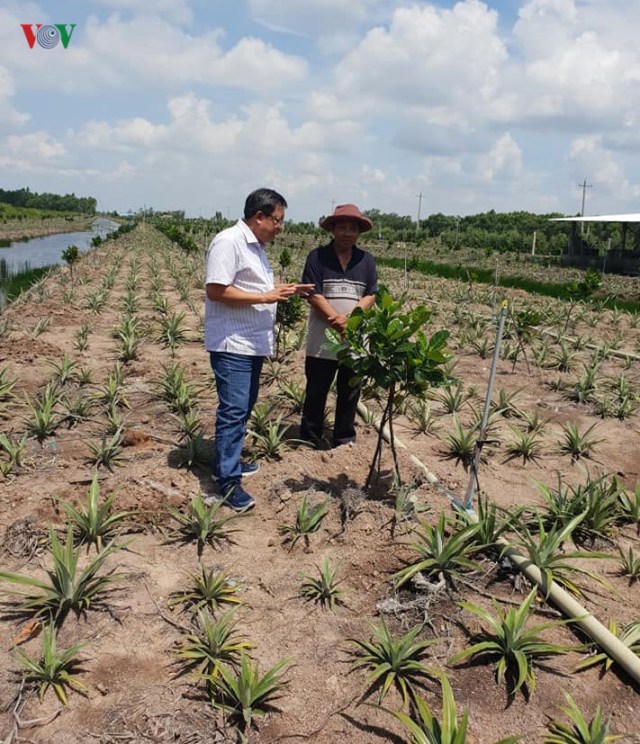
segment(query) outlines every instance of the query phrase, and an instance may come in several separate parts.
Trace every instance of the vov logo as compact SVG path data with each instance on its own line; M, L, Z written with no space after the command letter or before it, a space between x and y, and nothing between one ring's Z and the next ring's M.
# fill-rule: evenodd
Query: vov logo
M28 44L32 50L36 41L43 49L50 49L55 47L61 42L64 48L67 48L76 24L55 24L51 25L35 24L20 24Z

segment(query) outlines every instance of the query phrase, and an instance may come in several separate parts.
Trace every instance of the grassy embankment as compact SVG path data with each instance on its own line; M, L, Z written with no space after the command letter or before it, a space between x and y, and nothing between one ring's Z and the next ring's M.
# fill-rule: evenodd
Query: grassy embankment
M17 207L8 204L0 203L0 248L9 246L12 242L23 241L52 234L79 231L88 229L95 217L91 215L69 212L63 212L23 207Z

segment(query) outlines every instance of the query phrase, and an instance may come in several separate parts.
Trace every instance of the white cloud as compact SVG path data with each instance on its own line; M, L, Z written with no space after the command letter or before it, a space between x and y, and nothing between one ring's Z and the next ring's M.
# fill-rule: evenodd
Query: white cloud
M222 46L224 31L220 28L198 36L187 33L162 17L138 16L125 20L115 13L105 20L91 15L75 33L67 49L60 47L51 50L29 49L15 29L19 24L19 16L0 12L0 62L11 59L11 69L24 86L33 89L56 89L71 93L91 93L106 88L128 89L142 85L156 91L199 83L263 93L290 88L304 80L308 70L306 61L298 56L286 54L257 38L242 38L227 49Z
M612 2L605 5L582 0L579 6L574 0L529 0L521 9L514 30L514 37L522 64L520 74L511 81L514 87L519 83L521 94L511 98L511 108L501 112L504 119L518 120L518 110L522 119L550 120L567 119L575 126L579 120L586 131L607 121L612 127L630 117L637 122L637 91L640 80L640 53L635 35L624 29L632 24L628 3ZM640 10L631 11L640 22Z
M358 41L358 31L365 26L369 27L388 18L392 8L399 3L387 0L311 0L248 0L248 6L251 16L259 23L272 30L288 33L308 38L320 52L327 54L345 52Z
M343 0L306 0L303 4L297 0L248 0L248 7L251 14L258 21L272 27L302 34L316 34L339 30L364 21L381 5L380 0L354 0L345 4Z
M212 31L200 37L191 36L159 18L136 18L127 22L113 15L105 24L91 18L87 31L86 47L95 64L105 65L120 85L129 84L136 79L154 87L163 88L199 82L252 90L273 90L298 82L306 75L306 62L300 58L285 54L258 39L245 38L226 51L219 45L224 34L222 30ZM86 85L88 76L82 75Z
M363 182L371 184L382 185L387 182L387 176L385 172L379 168L371 167L365 164L361 170Z
M132 151L140 147L152 147L156 145L162 140L165 127L161 125L155 125L139 116L129 120L118 121L113 125L103 121L90 121L78 132L77 142L85 147L122 152ZM77 139L72 131L71 136Z
M7 67L0 65L0 131L7 129L12 129L20 126L26 123L31 117L27 114L18 112L13 106L10 100L15 92L13 77L11 73Z
M612 152L603 146L601 135L578 137L572 141L569 153L569 160L574 171L589 174L589 180L596 191L591 196L596 198L589 200L596 204L602 203L603 199L636 200L640 197L640 184L632 183L627 176L623 166Z
M588 116L611 115L617 106L622 111L628 108L630 97L640 81L640 56L637 51L627 52L611 47L591 31L579 36L544 59L538 59L527 65L526 76L540 94L553 99L556 105L547 113L556 114L580 111Z
M8 68L0 65L0 98L9 98L14 94L15 90L12 76Z
M505 133L496 140L489 151L485 154L478 156L477 161L477 172L482 181L494 181L498 176L508 181L519 177L522 173L522 153L518 144L509 133Z
M361 41L336 67L331 92L319 91L309 102L312 111L335 111L337 116L366 116L392 120L402 133L397 142L411 147L412 140L420 140L424 127L434 125L469 133L475 126L478 119L486 121L486 109L500 97L500 70L507 60L507 50L498 33L497 13L478 0L465 0L448 9L429 4L401 7L396 10L388 27L377 27L370 30Z
M549 52L554 53L574 34L578 15L574 0L530 0L522 5L518 14L518 20L514 27L513 35L517 42L520 53L528 57L545 57Z
M346 121L323 123L307 120L294 125L287 119L280 105L267 105L257 102L244 106L233 115L226 115L218 109L213 101L189 93L167 99L167 121L155 122L148 118L134 117L113 122L92 120L80 129L68 131L66 141L74 152L68 167L78 167L88 159L95 163L107 162L114 155L124 157L121 173L129 173L148 202L168 207L177 200L183 204L187 194L198 195L190 209L195 212L212 209L217 194L229 202L235 193L239 203L256 184L267 183L298 200L308 194L313 203L313 193L324 192L332 199L333 157L338 151L345 160L355 152L352 143L359 135L358 124ZM101 202L117 176L102 168L93 188L99 188ZM351 180L357 183L355 170Z
M61 142L57 142L53 140L50 134L44 131L38 131L29 134L19 135L10 135L6 138L7 148L10 156L17 157L26 161L29 160L57 160L67 153L66 147Z
M256 38L244 38L232 49L217 60L207 75L207 81L221 85L228 85L260 91L266 89L282 89L285 85L300 82L307 74L306 64L301 59L283 54Z
M174 22L184 24L189 24L193 19L193 13L190 7L189 0L93 0L94 4L105 6L118 11L123 11L133 15L160 16Z
M135 175L137 171L137 168L129 162L125 160L118 163L115 169L107 174L107 180L117 181L123 179L128 178Z
M500 37L497 13L479 0L464 0L447 9L428 4L397 8L389 25L372 28L335 68L333 85L313 91L306 104L311 115L328 120L357 115L393 120L397 144L422 152L434 148L442 154L455 148L478 149L498 124L512 130L520 126L546 126L563 129L562 121L589 131L602 126L604 120L615 126L624 121L628 132L638 124L638 97L636 93L640 77L640 51L632 34L620 32L626 6L617 0L605 11L594 2L578 11L575 0L531 0L523 4L511 37ZM606 14L607 20L601 32L599 24Z
M119 152L161 151L167 153L187 150L196 158L202 155L214 155L225 158L237 157L246 159L275 156L284 157L293 152L305 157L317 152L340 150L339 142L349 140L357 135L357 125L349 122L337 122L330 126L312 121L306 121L295 127L289 124L279 105L266 106L258 103L247 105L237 115L216 118L213 102L190 93L167 100L170 122L157 124L141 117L120 120L113 124L103 121L90 121L78 131L69 133L69 138L84 147Z

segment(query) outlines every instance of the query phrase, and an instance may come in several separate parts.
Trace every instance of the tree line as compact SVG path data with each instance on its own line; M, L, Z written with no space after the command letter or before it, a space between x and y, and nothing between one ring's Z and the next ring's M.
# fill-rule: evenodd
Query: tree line
M565 216L559 213L537 214L524 211L502 212L490 211L464 216L434 213L420 221L419 226L412 217L383 213L375 209L364 212L374 223L374 229L371 235L385 240L411 242L420 244L426 240L436 240L451 250L466 248L485 250L487 254L511 252L532 253L535 248L536 255L561 255L566 248L572 225L566 222L551 222L553 218ZM618 223L587 223L579 234L585 246L605 252L609 246L618 247L622 242L622 225ZM640 245L640 232L630 225L625 246L636 251Z
M394 213L387 214L374 209L364 212L374 222L374 235L381 239L420 243L426 240L436 240L450 249L470 248L496 252L531 252L535 234L536 253L560 254L566 245L570 226L565 223L550 223L550 218L563 216L557 213L537 214L522 211L499 213L494 210L477 214L464 216L435 213L424 218L419 223L409 216L401 216Z
M560 256L566 250L572 225L566 222L551 222L552 218L564 216L558 213L538 214L522 211L500 213L494 210L463 216L434 213L421 220L419 226L411 216L371 209L363 212L373 222L373 230L360 238L362 245L378 240L386 241L391 245L397 242L420 244L436 242L453 251L467 248L484 251L489 255L496 253L534 253L539 256ZM585 226L580 236L586 246L606 251L607 247L620 245L622 239L620 223L592 223ZM185 233L212 235L236 221L227 219L218 210L213 217L179 220ZM314 240L323 240L327 235L314 222L295 222L286 220L286 235L308 235ZM627 240L627 249L637 249L640 242L640 232L630 228Z
M74 193L62 195L45 192L41 193L32 192L28 187L14 190L0 189L0 203L5 203L17 207L26 207L54 211L77 212L87 214L95 214L97 206L97 200L93 197L77 197Z

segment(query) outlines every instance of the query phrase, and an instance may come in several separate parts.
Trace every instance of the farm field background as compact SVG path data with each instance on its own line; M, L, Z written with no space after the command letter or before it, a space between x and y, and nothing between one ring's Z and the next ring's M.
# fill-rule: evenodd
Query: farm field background
M463 495L467 485L466 456L450 437L470 432L482 408L501 301L508 298L511 307L494 394L496 405L480 471L481 495L502 508L546 508L543 489L576 489L597 481L636 504L640 496L640 315L474 284L383 268L380 277L396 297L406 290L409 303L425 303L434 310L428 333L448 328L457 383L398 409L396 433L409 449L400 451L402 477L416 500L403 503L392 490L390 454L386 451L382 476L365 499L362 490L377 437L370 421L360 420L356 447L316 451L295 444L304 379L303 321L282 335L279 358L266 365L259 404L264 436L247 438L247 451L262 467L246 486L257 500L256 510L232 522L234 532L214 546L174 540L177 523L167 508L186 512L193 496L216 494L206 466L211 450L216 394L202 341L202 252L184 253L150 225L142 225L84 256L71 272L61 267L14 302L0 318L0 406L8 443L24 442L17 462L4 447L0 519L2 569L43 578L51 567L47 530L51 524L64 540L68 519L63 503L84 505L98 461L100 495L114 494L114 511L134 511L102 571L119 575L105 601L78 618L71 612L57 634L61 649L81 642L86 696L71 692L64 708L50 689L42 701L21 687L15 648L37 657L43 635L15 612L11 582L3 583L0 739L11 737L16 721L41 721L13 738L38 742L137 741L236 742L238 734L221 713L209 705L205 685L193 675L180 673L178 650L185 632L194 630L190 612L174 600L203 569L222 573L236 592L238 627L263 671L285 658L290 660L278 711L258 720L252 741L376 742L409 740L406 728L387 711L358 703L369 686L366 670L352 668L353 639L369 640L382 617L396 635L422 624L419 638L436 641L427 653L428 666L447 670L460 715L469 707L469 743L488 744L517 733L524 742L543 742L548 721L563 718L564 690L591 716L599 704L612 719L612 731L639 742L640 720L636 686L614 667L603 675L601 665L575 674L585 650L561 655L537 669L535 690L508 698L504 685L496 685L493 664L447 664L482 624L458 603L470 601L492 612L521 605L531 588L495 555L477 553L479 568L451 581L393 589L393 574L415 561L418 520L436 526L443 511L455 524L449 498L428 482L408 457L414 454L452 494ZM618 548L639 552L638 521L611 510L600 535L577 546L612 558L574 558L573 563L607 581L605 586L584 573L571 576L585 594L580 602L604 623L613 618L622 628L640 620L638 583L620 573ZM301 575L313 575L325 557L338 566L344 603L326 610L300 597ZM290 546L280 528L292 524L304 495L313 504L328 502L328 511L318 531ZM286 236L270 250L276 269L283 244L290 247L292 263L282 269L291 280L297 278L311 240ZM586 639L565 624L544 632L547 641L579 646ZM50 430L37 436L34 411L48 391L52 401ZM436 713L441 707L440 686L427 677L419 691ZM534 432L535 446L528 456L513 453L522 434ZM582 440L582 453L562 451L572 425ZM559 618L548 604L537 600L535 623ZM172 376L187 383L186 399L167 396ZM185 420L189 413L202 427L202 438L188 436ZM398 711L403 699L392 686L383 707ZM373 397L363 401L372 414L380 414L380 402ZM537 313L535 325L525 323L527 310ZM83 565L96 554L82 548Z

